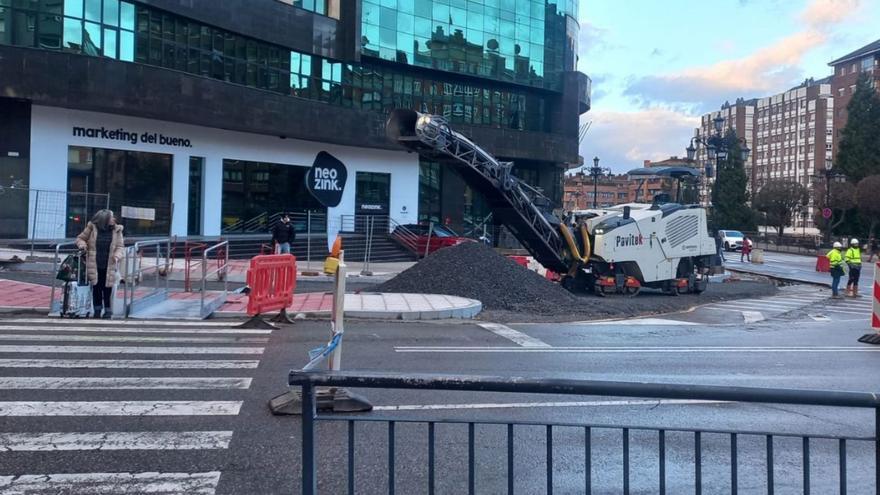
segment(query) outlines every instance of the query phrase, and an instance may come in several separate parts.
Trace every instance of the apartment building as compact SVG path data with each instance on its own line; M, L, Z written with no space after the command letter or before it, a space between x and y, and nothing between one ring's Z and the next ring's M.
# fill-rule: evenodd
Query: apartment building
M780 94L758 99L755 123L756 143L753 152L753 169L750 178L749 191L754 194L769 180L791 180L800 183L812 191L811 184L815 175L830 165L833 151L833 114L836 100L832 97L831 77L819 80L808 79L800 85ZM808 215L797 217L793 226L797 228L813 228L813 213L811 205Z
M833 156L836 157L837 148L840 141L841 133L846 124L848 118L847 107L855 90L859 74L866 71L872 75L875 89L880 88L880 40L875 41L829 63L835 70L831 80L831 89L835 102L833 121L833 134L835 138L833 145Z

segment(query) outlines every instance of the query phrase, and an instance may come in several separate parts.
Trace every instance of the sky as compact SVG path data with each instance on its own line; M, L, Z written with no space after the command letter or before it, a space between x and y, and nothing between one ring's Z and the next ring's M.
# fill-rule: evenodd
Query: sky
M581 117L581 123L592 123L579 148L589 167L594 156L600 157L600 165L620 174L643 165L643 160L660 160L683 155L701 115L719 108L725 101L774 95L799 84L809 77L818 79L833 74L827 63L880 38L880 0L581 0L578 68L592 79L592 109Z

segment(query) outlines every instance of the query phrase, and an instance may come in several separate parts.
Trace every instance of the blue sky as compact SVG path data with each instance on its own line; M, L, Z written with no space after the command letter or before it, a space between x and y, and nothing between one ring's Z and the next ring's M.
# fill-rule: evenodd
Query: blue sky
M674 155L682 156L701 115L719 107L726 100L767 96L784 91L810 77L819 78L831 75L830 61L880 38L880 0L581 0L579 52L579 69L593 78L592 109L580 119L593 124L580 146L581 153L589 164L593 156L601 157L601 165L620 173L641 166L644 159L659 160Z

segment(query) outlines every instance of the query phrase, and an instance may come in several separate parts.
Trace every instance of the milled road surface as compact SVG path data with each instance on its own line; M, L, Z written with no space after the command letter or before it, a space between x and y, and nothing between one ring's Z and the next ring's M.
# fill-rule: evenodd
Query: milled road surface
M76 486L104 484L121 493L140 493L150 484L185 493L259 494L299 493L299 418L271 416L265 401L286 389L286 372L307 362L307 352L328 340L328 322L307 321L266 334L240 333L225 326L98 325L83 331L58 331L51 328L73 322L15 322L0 319L0 423L0 494L15 486L30 486L34 493L76 493ZM841 312L817 321L795 305L783 313L766 312L762 321L747 324L740 309L700 309L690 313L623 322L512 325L503 328L466 323L347 322L343 365L344 369L412 373L444 373L868 391L876 391L878 348L856 343L866 324ZM362 416L497 422L507 421L787 432L795 434L873 436L873 413L851 409L718 403L689 403L598 397L378 390L360 390L381 409ZM387 493L387 425L358 423L355 432L356 492ZM427 493L427 426L396 423L395 487L399 493ZM467 492L468 426L436 425L437 493ZM477 494L506 492L506 426L475 426L475 486ZM546 428L518 425L514 439L516 493L543 493L546 488ZM553 485L557 494L584 492L584 429L558 426L553 431ZM593 428L591 437L593 493L621 493L623 466L621 429ZM317 431L320 493L345 493L346 423L321 422ZM632 428L629 439L631 493L657 493L658 432ZM666 437L667 493L694 492L694 435L669 431ZM730 493L729 436L705 433L701 438L703 492ZM739 436L739 493L766 493L766 438L759 436ZM777 437L773 440L776 493L802 493L801 440ZM812 493L838 493L837 441L811 441ZM873 493L873 452L868 441L846 443L848 493ZM212 342L65 342L67 336L208 337ZM745 303L771 309L786 297L821 309L822 294L782 293L774 299ZM44 377L83 378L77 390L59 389ZM56 341L3 340L8 335L59 335ZM144 379L135 390L131 382L98 380L119 377ZM73 347L94 346L96 352L63 352Z

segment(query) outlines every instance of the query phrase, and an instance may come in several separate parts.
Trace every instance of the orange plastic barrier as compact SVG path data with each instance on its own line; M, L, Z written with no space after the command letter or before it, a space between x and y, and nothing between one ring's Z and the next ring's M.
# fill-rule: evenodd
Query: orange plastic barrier
M247 309L247 314L251 316L284 309L292 304L294 291L296 286L296 257L290 254L257 255L251 259L246 280L250 290Z
M507 257L509 258L521 266L525 268L528 268L528 257L525 256L511 255Z
M826 273L830 272L830 260L824 255L818 255L817 257L816 266L815 270L818 272L822 272Z

